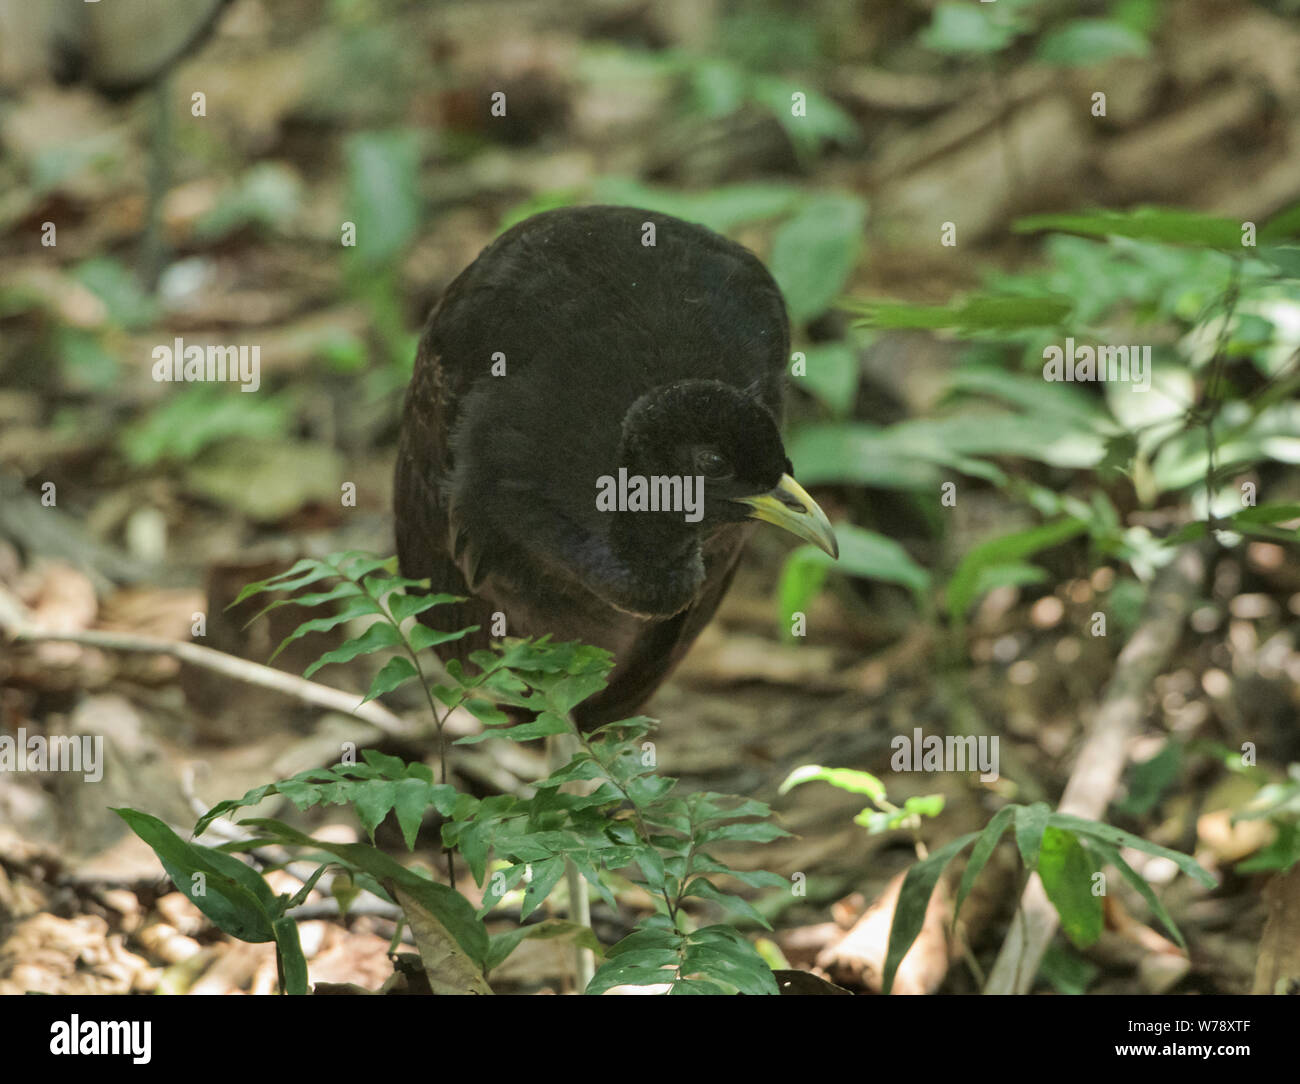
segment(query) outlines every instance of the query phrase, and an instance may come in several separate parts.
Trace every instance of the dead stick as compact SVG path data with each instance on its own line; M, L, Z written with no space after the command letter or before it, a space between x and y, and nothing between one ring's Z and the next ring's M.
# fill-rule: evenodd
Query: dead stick
M165 655L246 683L274 690L306 703L341 712L370 723L388 734L410 737L416 733L403 719L376 701L360 704L361 695L334 689L258 663L236 657L206 646L154 637L100 631L50 632L23 623L13 606L0 606L0 625L8 628L9 638L16 642L68 642L107 650Z
M1152 585L1142 623L1119 655L1116 668L1059 804L1059 811L1088 819L1101 819L1115 794L1126 762L1128 745L1143 718L1147 693L1168 662L1182 632L1187 615L1205 577L1205 552L1195 544L1181 547ZM1035 873L1022 894L1020 908L983 991L992 994L1026 993L1034 981L1042 957L1056 929L1059 918Z

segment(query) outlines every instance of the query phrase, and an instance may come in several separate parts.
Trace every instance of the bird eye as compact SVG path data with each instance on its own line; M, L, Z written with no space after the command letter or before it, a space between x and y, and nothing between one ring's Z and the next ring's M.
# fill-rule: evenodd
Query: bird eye
M732 472L731 466L727 459L717 452L711 449L702 449L695 452L694 461L696 471L707 478L716 479L725 479L731 476Z

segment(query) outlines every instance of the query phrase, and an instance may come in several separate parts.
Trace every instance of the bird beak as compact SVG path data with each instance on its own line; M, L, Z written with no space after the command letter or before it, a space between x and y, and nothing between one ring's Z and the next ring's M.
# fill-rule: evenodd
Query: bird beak
M753 509L748 517L774 524L817 546L833 558L838 559L838 544L831 525L824 512L802 487L789 475L785 473L773 490L761 496L733 498L740 503L747 504Z

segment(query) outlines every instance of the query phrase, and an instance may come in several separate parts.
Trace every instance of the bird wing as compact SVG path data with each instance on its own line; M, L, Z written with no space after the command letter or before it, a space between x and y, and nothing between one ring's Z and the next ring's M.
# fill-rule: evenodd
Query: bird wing
M432 349L428 331L422 339L406 401L394 481L395 531L400 568L405 577L430 580L430 591L467 597L482 567L481 552L471 548L447 496L446 481L452 467L449 433L456 420L455 377ZM469 598L463 603L437 607L420 615L423 622L441 631L454 632L477 623L480 630L455 643L452 653L462 658L488 644L487 624L491 618L491 608L479 599ZM438 319L436 309L430 323Z

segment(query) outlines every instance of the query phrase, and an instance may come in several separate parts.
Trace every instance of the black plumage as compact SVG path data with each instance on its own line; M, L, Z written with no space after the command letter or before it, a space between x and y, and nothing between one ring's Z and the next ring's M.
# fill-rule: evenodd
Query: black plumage
M579 640L612 650L616 663L608 689L578 707L576 719L585 729L635 712L675 665L713 614L731 581L753 518L769 519L834 552L834 538L822 512L794 482L779 433L790 332L782 299L773 278L750 251L698 225L636 208L594 206L545 212L520 223L495 240L449 287L423 332L405 405L395 480L396 537L403 575L430 579L433 590L472 597L466 603L427 611L429 623L446 631L479 624L480 632L439 649L459 659L488 644L496 613L504 616L507 635L552 635L556 641ZM621 467L630 475L704 477L702 518L692 523L682 511L602 511L596 502L601 478L616 478Z

